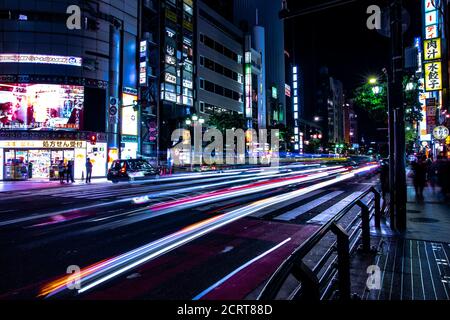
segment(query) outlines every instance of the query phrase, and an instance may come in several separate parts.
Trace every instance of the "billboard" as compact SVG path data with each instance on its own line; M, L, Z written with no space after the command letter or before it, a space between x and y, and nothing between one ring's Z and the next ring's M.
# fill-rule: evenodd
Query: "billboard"
M84 102L84 87L71 85L13 83L4 84L0 83L0 129L29 129L33 130L54 129L63 129L76 130L80 129Z
M138 113L133 106L135 101L136 101L138 96L124 93L122 97L122 135L129 135L138 136Z

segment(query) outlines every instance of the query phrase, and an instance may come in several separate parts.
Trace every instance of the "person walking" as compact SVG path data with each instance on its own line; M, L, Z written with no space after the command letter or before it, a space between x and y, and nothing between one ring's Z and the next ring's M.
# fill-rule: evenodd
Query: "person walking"
M71 183L74 183L73 165L73 161L71 160L69 160L67 166L67 174L66 179L67 183L69 183L69 179Z
M58 165L58 170L59 180L62 185L64 182L65 167L63 159L62 161L61 159Z
M423 200L423 192L426 182L426 173L427 173L425 161L425 156L420 156L422 157L418 157L418 160L412 164L413 178L413 182L416 194L416 198L419 200Z
M92 169L93 166L91 160L90 162L90 158L87 158L86 163L86 183L91 183Z
M28 178L30 178L30 180L33 176L33 164L34 163L30 162L28 164Z

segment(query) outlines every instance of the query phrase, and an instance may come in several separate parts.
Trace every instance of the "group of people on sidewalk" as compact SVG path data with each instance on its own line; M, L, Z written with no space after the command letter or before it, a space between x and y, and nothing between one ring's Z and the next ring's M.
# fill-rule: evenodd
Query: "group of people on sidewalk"
M415 160L411 162L409 176L412 180L415 190L416 198L420 201L424 199L423 192L425 187L429 185L434 192L437 185L441 190L442 196L446 198L450 197L450 162L445 155L442 153L437 156L435 160L420 153ZM382 161L380 171L380 181L383 199L389 191L389 161L386 159Z
M416 160L411 163L411 170L410 177L412 178L416 194L417 200L423 200L423 190L428 184L434 192L436 186L440 187L443 196L448 198L450 191L450 161L441 152L434 161L431 157L426 157L426 155L418 155Z
M69 160L66 165L63 159L59 162L58 169L58 174L60 183L63 184L65 180L68 184L69 182L73 183L75 182L74 175L74 160ZM88 159L87 157L85 166L86 168L86 173L85 182L87 183L91 183L92 171L93 164L92 163L89 157Z

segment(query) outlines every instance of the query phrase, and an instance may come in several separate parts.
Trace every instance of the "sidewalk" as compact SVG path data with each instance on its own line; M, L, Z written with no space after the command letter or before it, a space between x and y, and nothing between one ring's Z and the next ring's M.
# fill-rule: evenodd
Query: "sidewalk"
M416 201L414 187L408 181L407 196L407 231L402 234L393 232L386 226L381 230L372 229L372 245L378 245L378 252L374 254L367 254L357 253L353 258L351 271L352 283L352 291L361 298L367 300L450 300L450 201L445 201L438 187L433 191L430 187L424 188L424 201ZM376 266L380 272L374 277L370 278L375 286L370 289L366 285L370 275L367 271L368 266ZM375 284L378 278L379 285Z
M66 183L62 184L58 181L51 181L47 179L32 179L24 181L0 181L0 192L8 192L23 191L27 191L37 189L60 187L64 187L76 185L83 185L86 183L81 180L77 180L73 183ZM92 184L103 183L107 182L107 178L92 178Z

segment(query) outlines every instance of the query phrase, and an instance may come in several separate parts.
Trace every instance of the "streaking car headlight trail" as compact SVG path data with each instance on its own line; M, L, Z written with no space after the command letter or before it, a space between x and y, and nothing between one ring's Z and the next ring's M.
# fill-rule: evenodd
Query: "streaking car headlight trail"
M244 207L198 222L160 239L152 242L133 250L112 258L107 259L82 269L78 276L81 284L81 289L74 289L79 294L86 292L128 271L171 251L176 248L192 241L212 231L250 215L258 211L319 189L353 178L356 175L376 168L379 165L370 165L350 171L344 169L336 176L331 179L306 187L293 191L254 202ZM67 275L49 283L42 287L38 296L48 298L64 292L70 289L66 286L74 281L73 275Z

